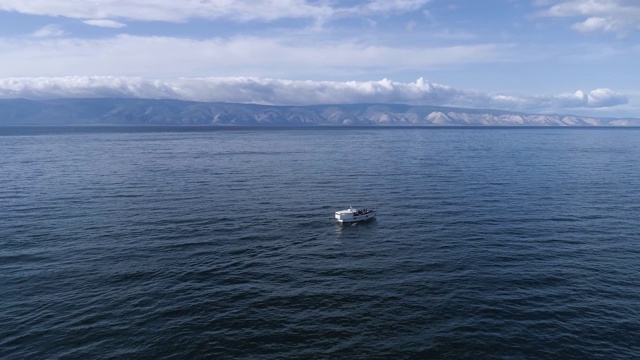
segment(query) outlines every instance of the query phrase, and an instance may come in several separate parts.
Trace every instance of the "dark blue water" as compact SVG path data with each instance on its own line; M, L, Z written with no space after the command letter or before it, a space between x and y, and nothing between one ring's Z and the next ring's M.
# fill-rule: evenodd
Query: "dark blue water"
M285 358L608 359L639 358L640 347L640 129L319 129L119 128L0 128L0 359L115 358L232 358L236 359ZM352 205L379 209L378 221L348 226L336 225L331 214Z

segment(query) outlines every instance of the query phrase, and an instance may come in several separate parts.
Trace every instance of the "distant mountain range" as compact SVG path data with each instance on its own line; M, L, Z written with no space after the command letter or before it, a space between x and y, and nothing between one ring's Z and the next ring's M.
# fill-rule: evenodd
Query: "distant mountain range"
M201 125L272 126L312 126L321 125L344 126L640 126L640 118L604 118L568 115L544 115L495 110L454 108L447 107L380 104L322 105L300 106L280 106L227 103L209 103L173 100L117 98L101 99L66 99L44 100L8 99L0 100L0 125Z

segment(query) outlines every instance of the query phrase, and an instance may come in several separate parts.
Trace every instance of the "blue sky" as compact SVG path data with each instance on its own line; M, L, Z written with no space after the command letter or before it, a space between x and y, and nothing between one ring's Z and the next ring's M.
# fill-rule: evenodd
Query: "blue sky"
M603 116L640 117L640 84L637 68L640 61L640 0L229 0L55 0L0 0L0 98L22 97L33 98L123 96L280 104L375 102L440 105Z

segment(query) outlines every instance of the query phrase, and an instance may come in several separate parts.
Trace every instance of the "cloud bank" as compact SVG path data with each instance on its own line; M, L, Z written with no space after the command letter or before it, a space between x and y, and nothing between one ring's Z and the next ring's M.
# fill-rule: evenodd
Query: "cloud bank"
M284 105L340 104L359 103L378 103L445 106L530 111L553 111L566 109L605 108L629 103L628 97L608 89L598 89L558 95L517 95L491 94L454 88L446 85L432 83L422 78L410 83L397 82L386 79L360 82L306 81L244 77L198 78L164 80L122 77L57 77L53 78L10 78L0 79L0 98L25 98L29 99L119 97L173 99L213 102L224 102Z

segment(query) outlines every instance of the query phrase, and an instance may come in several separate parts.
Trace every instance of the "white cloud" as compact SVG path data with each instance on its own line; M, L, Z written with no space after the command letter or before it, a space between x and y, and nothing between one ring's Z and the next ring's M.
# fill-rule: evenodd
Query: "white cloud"
M412 11L421 9L425 5L432 0L373 0L363 5L352 8L355 12L386 13L396 11L402 12L407 11Z
M66 33L59 25L53 24L49 24L39 29L32 34L33 37L41 38L58 37L66 35Z
M628 97L624 96L613 91L610 89L604 88L594 90L588 93L587 98L587 104L591 107L597 108L604 107L609 107L621 104L624 104L628 102Z
M628 103L628 98L609 89L597 89L589 92L579 91L572 94L562 94L557 96L539 95L523 96L499 94L491 94L459 89L444 85L431 83L422 78L412 83L395 82L387 79L361 82L299 81L245 77L199 78L165 80L118 77L59 77L55 78L14 78L0 79L0 98L123 97L148 98L163 98L202 101L250 103L284 105L337 104L360 103L396 103L420 105L432 105L519 110L551 111L565 109L596 108L610 107Z
M108 0L96 1L74 0L38 1L10 0L0 0L0 10L36 15L59 16L82 19L92 19L115 18L150 21L182 22L194 18L205 18L209 19L222 18L243 21L257 20L266 21L289 18L325 19L335 16L354 16L418 10L431 0L370 0L361 5L337 6L340 2L330 1L286 0L183 0L179 1L167 0Z
M126 24L121 23L116 21L105 19L92 19L88 20L85 20L82 22L88 25L101 27L112 28L121 28L126 27Z
M385 75L400 71L424 71L441 65L495 62L505 61L510 58L513 50L510 45L484 44L428 48L423 46L398 48L364 43L355 41L337 42L310 42L305 39L248 37L218 38L200 40L170 37L149 37L121 35L112 38L94 39L61 38L57 39L0 39L0 77L88 75L139 76L150 78L163 77L235 76L245 76L311 78L326 78L326 74L353 76L382 69Z
M584 18L585 19L574 24L572 28L580 32L612 32L620 34L630 30L640 30L640 2L636 0L561 0L544 11L539 14L544 16L557 17ZM540 5L548 6L548 1L536 3Z

